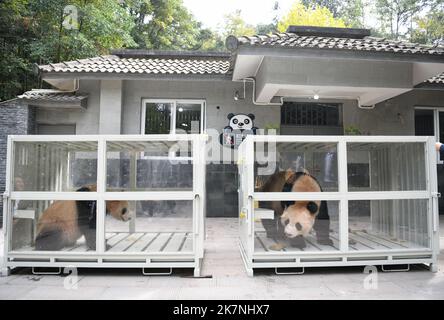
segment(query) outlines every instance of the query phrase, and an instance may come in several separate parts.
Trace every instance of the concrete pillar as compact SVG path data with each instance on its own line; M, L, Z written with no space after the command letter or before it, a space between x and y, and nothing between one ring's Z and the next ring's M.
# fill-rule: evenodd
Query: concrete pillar
M122 112L122 80L101 80L100 97L100 107L99 130L99 134L121 134Z

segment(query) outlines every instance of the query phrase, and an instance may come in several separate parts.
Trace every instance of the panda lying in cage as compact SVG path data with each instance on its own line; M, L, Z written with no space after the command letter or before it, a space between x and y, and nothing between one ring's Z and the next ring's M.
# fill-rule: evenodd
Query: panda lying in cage
M330 238L330 218L326 201L275 201L271 202L261 202L260 207L272 209L274 212L274 219L262 219L262 223L266 231L267 237L276 239L277 243L269 248L273 250L282 250L286 246L285 242L289 242L291 246L302 249L306 247L305 237L314 229L318 243L324 245L333 245L333 241ZM279 171L270 176L269 178L260 189L261 192L322 192L322 188L316 179L307 172L295 172L290 169L286 171Z
M37 234L35 242L35 249L46 251L58 251L65 247L73 246L83 235L85 237L87 249L96 250L96 201L59 200L52 203L42 214L38 221L37 228ZM128 221L130 218L127 201L106 201L106 214L110 214L113 218L123 221ZM96 191L96 185L90 185L79 188L77 192L85 192Z

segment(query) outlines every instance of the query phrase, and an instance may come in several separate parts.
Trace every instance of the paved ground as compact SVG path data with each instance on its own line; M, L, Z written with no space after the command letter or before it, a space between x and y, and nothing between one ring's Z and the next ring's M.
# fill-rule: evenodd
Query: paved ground
M67 278L58 276L33 276L28 269L23 269L7 277L0 278L0 299L208 299L444 299L444 250L441 250L439 272L434 274L420 266L415 266L410 272L378 273L378 289L364 289L364 280L367 275L362 272L362 268L309 268L304 275L277 276L270 272L261 273L252 278L246 276L237 245L237 219L207 219L208 236L203 271L203 275L212 275L212 278L192 279L189 273L177 273L172 276L158 276L152 277L142 276L139 270L81 270L75 288L68 290L63 287ZM444 220L441 221L441 247L444 248ZM1 233L0 246L2 247L3 237Z

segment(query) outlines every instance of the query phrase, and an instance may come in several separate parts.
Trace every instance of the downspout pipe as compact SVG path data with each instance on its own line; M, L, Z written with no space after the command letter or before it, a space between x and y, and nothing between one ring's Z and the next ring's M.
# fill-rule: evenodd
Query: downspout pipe
M280 97L280 102L276 103L268 102L270 103L257 102L255 96L256 98L256 82L255 78L251 77L247 77L240 80L235 80L233 81L240 82L242 81L244 85L244 98L245 96L245 83L248 81L253 83L252 102L254 105L269 106L282 106L283 102L283 97Z

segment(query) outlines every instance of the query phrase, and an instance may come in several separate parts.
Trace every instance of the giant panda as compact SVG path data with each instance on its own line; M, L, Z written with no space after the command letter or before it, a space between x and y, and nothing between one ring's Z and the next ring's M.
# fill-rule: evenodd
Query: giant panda
M275 216L273 220L267 219L262 219L262 223L267 233L267 237L276 239L278 243L269 249L276 250L280 250L285 247L285 239L293 246L302 249L306 247L305 238L314 228L318 243L324 245L333 245L333 241L329 238L330 224L330 220L326 201L274 201L272 202L261 202L259 206L273 209ZM316 179L307 172L295 172L291 170L275 172L265 183L260 190L263 192L322 192L322 188Z
M64 247L73 246L80 237L85 236L87 248L95 251L96 247L96 201L59 200L52 203L42 214L38 221L35 243L35 250L55 251L60 250ZM116 220L128 221L130 218L127 201L106 201L106 214L111 214ZM96 191L96 184L82 187L75 191L82 192Z

